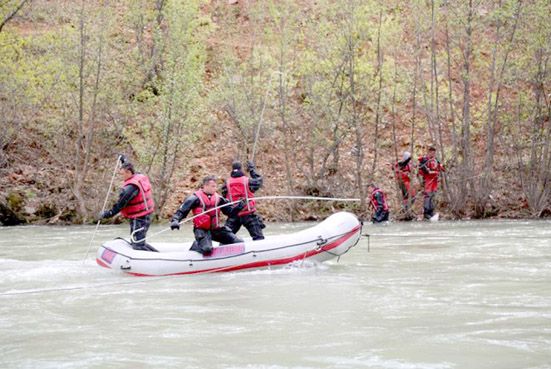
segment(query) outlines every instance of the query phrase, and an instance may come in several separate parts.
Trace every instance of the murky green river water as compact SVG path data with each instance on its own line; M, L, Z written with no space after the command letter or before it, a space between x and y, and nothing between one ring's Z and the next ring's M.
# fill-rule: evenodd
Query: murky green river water
M370 233L370 252L365 238L340 260L319 265L192 276L149 278L128 277L99 267L94 262L95 252L101 241L128 234L127 226L104 226L97 235L87 261L83 262L94 227L0 227L0 368L385 368L551 368L551 221L485 221L481 222L398 223L378 227L366 226L363 231ZM159 241L191 240L191 229L185 228L178 232L166 232L159 236ZM305 228L309 224L270 224L267 234L275 234ZM161 230L162 226L154 226L150 233Z

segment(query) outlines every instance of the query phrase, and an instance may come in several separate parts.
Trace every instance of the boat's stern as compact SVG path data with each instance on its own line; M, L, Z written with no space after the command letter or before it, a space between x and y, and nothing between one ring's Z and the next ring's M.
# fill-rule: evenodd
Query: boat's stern
M117 239L113 240L107 241L100 246L96 254L96 263L101 266L110 269L120 270L124 270L125 263L128 263L128 257L124 253L125 249L129 251L132 249L127 241L123 239Z

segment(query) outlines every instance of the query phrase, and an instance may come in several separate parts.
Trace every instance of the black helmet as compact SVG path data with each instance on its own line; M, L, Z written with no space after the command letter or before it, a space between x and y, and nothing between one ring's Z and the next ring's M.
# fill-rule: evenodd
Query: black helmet
M232 170L240 170L242 169L242 165L240 161L233 161L232 164Z

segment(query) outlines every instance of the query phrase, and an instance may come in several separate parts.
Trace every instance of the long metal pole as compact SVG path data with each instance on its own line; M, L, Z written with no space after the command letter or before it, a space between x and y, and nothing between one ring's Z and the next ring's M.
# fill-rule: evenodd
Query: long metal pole
M260 118L255 134L255 138L254 140L252 154L250 160L254 161L256 150L256 148L259 136L260 128L262 124L263 120L263 117L266 105L267 98L269 93L271 89L271 85L275 74L279 74L280 76L284 76L283 72L277 71L273 71L271 74L269 84L267 89L265 95L261 112Z
M361 200L358 198L335 198L327 197L305 196L264 196L260 197L255 197L254 201L263 200L304 200L330 201L349 202L358 202ZM180 225L188 222L204 214L218 209L236 204L242 200L237 201L229 202L223 205L218 206L191 217L186 218L179 222ZM166 228L147 237L150 239L155 236L170 230L170 228ZM140 230L140 228L131 234L131 239L135 242L140 240L134 240L134 233Z
M122 155L118 155L116 165L112 175L111 181L103 204L101 212L103 212L105 209L113 184L115 176L119 167L121 163L121 159ZM83 264L84 264L87 258L92 244L99 227L101 221L102 220L98 219L95 230L89 243L89 245L85 256L83 260Z

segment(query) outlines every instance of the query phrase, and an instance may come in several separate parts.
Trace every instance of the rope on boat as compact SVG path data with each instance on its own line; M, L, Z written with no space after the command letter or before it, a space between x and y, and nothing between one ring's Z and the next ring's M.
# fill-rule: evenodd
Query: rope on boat
M337 257L337 262L341 261L340 260L340 257L348 252L354 247L358 244L361 237L358 237L357 241L343 252L339 254L326 250L322 247L321 250L322 251L331 255L335 257Z
M408 238L412 238L410 237L433 239L468 238L480 238L478 237L501 239L528 239L541 240L546 239L549 237L539 236L523 236L519 235L503 236L488 236L487 234L473 235L438 235L430 234L432 235L420 234L414 234L404 233L402 234L364 234L363 236L370 237L385 237Z
M358 198L336 198L328 197L306 196L263 196L259 197L255 197L254 200L305 200L328 201L351 202L358 202L361 200ZM188 222L206 213L229 206L239 203L242 200L238 200L221 205L208 210L198 214L191 217L187 217L178 223L180 225ZM158 232L154 233L147 237L139 240L135 240L134 234L144 229L140 228L133 231L130 237L131 242L138 243L143 241L147 238L150 239L171 229L169 227Z

